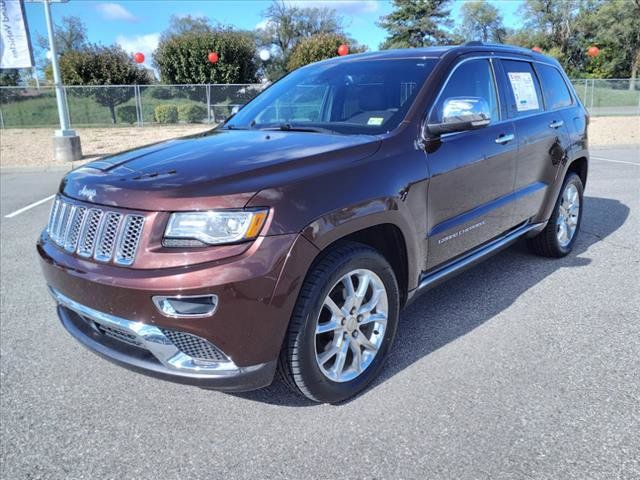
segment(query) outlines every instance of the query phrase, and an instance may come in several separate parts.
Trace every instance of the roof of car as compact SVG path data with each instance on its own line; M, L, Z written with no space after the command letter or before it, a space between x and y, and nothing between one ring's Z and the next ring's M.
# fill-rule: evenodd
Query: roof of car
M475 52L486 52L518 54L540 59L548 59L551 58L529 49L510 45L486 43L474 41L459 45L397 49L383 50L358 54L354 54L343 57L335 57L330 60L344 61L366 59L389 59L412 58L440 58L446 54L454 52L461 54Z

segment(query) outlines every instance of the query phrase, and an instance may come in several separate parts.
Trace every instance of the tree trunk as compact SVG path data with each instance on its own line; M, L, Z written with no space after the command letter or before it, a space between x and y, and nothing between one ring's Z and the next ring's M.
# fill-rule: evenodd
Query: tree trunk
M111 104L109 106L110 115L111 115L112 124L116 124L116 118L115 105Z

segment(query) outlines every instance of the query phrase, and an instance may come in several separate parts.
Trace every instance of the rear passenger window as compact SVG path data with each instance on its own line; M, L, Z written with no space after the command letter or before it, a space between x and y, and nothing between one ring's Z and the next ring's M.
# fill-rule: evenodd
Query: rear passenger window
M440 96L437 104L431 115L431 121L439 124L442 120L442 110L444 102L447 98L458 97L479 97L484 99L487 103L491 112L491 122L499 121L499 107L492 69L488 60L482 59L465 61L456 69L449 79Z
M540 75L548 110L552 110L570 106L572 103L571 95L564 79L559 71L554 67L542 64L537 64L536 66Z
M508 95L510 106L510 111L516 116L523 116L538 113L543 111L542 97L539 82L531 64L527 62L508 60L501 60L503 67L507 76Z

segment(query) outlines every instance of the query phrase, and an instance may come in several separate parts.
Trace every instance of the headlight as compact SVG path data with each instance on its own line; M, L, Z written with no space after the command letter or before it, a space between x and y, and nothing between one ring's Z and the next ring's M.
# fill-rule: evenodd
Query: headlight
M223 211L181 212L172 214L167 225L164 236L163 245L167 247L195 247L231 243L254 239L260 232L266 220L268 213L268 209L240 211Z

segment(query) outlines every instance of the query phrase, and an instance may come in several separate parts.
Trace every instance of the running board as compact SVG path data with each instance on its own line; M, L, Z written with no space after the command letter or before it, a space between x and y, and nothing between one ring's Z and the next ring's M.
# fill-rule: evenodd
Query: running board
M511 231L472 251L465 256L441 267L432 272L422 275L418 286L410 296L409 301L414 299L419 294L472 266L491 255L505 248L530 231L539 227L543 224L536 223L534 224L526 224Z

